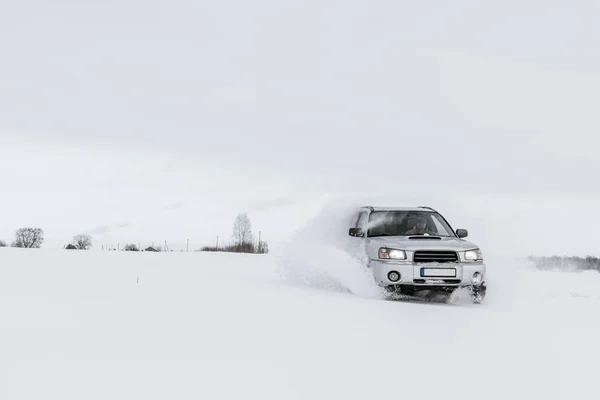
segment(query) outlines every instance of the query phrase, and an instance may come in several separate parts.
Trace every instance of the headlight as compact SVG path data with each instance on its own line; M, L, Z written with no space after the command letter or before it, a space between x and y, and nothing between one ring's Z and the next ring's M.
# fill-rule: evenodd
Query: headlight
M396 249L380 248L379 251L379 258L382 259L389 259L404 260L408 257L406 257L406 253L405 251Z
M470 250L465 252L464 255L465 260L472 261L482 261L483 257L482 252L478 249L474 249L476 250Z

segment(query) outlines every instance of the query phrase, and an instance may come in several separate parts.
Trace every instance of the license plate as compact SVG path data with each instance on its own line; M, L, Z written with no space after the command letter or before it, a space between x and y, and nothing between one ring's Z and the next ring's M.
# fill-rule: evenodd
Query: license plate
M422 268L421 271L421 277L456 277L456 269L454 268Z

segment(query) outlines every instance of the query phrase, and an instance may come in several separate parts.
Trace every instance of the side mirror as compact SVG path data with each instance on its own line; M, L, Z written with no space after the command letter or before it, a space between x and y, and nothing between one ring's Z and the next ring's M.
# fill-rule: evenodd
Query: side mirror
M349 233L350 236L357 237L364 237L364 233L362 229L360 228L350 228Z
M457 229L456 233L459 238L464 238L468 236L468 230L464 229Z

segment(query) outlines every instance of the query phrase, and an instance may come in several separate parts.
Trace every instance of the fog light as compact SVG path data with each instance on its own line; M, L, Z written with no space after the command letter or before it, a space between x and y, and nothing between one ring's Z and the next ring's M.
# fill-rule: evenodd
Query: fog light
M388 273L388 279L393 282L397 282L400 278L401 276L398 272L394 271L392 271Z
M472 280L473 283L477 285L481 284L483 279L483 275L479 272L475 272L473 275Z

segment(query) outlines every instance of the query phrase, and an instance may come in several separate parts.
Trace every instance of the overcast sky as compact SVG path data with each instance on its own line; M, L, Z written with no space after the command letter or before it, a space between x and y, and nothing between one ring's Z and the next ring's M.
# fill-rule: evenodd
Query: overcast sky
M600 4L593 1L354 1L310 0L301 2L172 0L56 1L6 0L0 1L0 165L4 175L0 208L11 210L0 230L6 241L22 224L45 224L62 244L73 231L115 227L138 221L183 235L206 236L231 218L235 211L287 204L296 196L343 191L377 194L393 193L414 201L477 195L464 203L466 209L485 200L481 214L498 207L521 211L535 203L563 211L559 221L547 221L543 229L568 228L567 220L578 219L581 204L593 204L600 193L594 174L600 169L596 148L600 126L600 30L597 26ZM161 212L192 207L205 225L199 228L189 218ZM591 244L563 245L562 251L589 251ZM540 216L529 220L528 234L535 233ZM211 218L197 211L211 209Z

